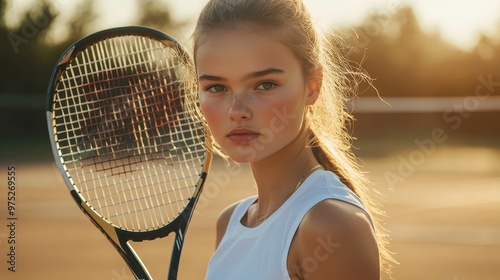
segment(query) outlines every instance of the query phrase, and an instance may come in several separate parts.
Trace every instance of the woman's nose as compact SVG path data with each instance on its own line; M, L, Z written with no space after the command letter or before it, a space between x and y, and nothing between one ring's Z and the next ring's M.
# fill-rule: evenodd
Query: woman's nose
M235 93L234 95L233 93L231 105L229 112L229 118L234 121L238 121L247 120L251 118L252 117L252 113L248 105L247 98L244 93Z

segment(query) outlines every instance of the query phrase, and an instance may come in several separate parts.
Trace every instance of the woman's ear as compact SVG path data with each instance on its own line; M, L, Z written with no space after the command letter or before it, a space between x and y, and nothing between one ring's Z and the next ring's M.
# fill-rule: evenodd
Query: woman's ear
M316 101L318 99L322 84L323 76L323 68L321 67L315 67L308 73L307 82L307 105L313 105Z

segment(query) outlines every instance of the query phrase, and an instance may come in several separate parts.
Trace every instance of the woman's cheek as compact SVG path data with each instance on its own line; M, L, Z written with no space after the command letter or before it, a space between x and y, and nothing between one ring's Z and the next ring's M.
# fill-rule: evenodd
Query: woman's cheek
M298 129L297 124L298 122L300 125L302 118L301 109L298 102L293 98L289 97L274 101L264 110L262 110L262 115L266 115L265 119L267 120L267 126L272 132L277 133L289 133L293 134L293 130Z
M200 109L206 120L210 130L217 141L220 140L220 134L219 130L221 130L223 126L221 117L222 109L219 102L215 102L207 101L206 99L200 98Z
M200 93L200 100L199 98L200 104L200 108L202 113L207 121L208 123L209 119L212 119L216 108L214 108L216 103L210 98L206 96L202 93L201 95Z

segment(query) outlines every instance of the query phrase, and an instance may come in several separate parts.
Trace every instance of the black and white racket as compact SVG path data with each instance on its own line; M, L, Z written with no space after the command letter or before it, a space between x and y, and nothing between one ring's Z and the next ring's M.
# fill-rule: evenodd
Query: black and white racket
M162 32L144 27L122 27L97 32L76 42L62 55L53 72L48 88L47 117L50 139L55 159L73 198L83 211L102 232L120 253L137 279L151 279L150 274L130 245L130 241L150 240L167 236L170 232L176 232L168 279L176 279L180 256L187 227L207 176L212 157L203 121L192 114L196 93L194 70L191 59L175 40Z

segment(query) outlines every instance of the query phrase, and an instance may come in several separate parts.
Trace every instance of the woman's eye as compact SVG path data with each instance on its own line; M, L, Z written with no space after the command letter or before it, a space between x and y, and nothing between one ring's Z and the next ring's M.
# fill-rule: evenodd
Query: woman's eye
M257 89L262 90L269 90L277 86L276 85L276 84L272 82L264 82L260 84L259 84L257 88Z
M221 92L226 90L226 88L224 86L220 85L213 85L215 86L211 86L207 88L207 91L212 92Z

